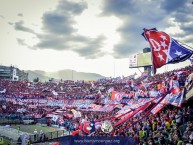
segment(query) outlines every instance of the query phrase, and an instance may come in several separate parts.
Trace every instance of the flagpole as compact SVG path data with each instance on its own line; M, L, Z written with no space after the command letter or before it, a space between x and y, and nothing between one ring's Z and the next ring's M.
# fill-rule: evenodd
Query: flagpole
M73 69L72 72L71 76L72 74L72 82L73 80Z
M137 68L140 72L141 73L142 73L139 68L138 66Z

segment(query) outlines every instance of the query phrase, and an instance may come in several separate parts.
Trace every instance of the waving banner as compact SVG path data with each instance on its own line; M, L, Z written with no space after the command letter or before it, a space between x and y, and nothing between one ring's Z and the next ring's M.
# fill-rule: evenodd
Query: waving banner
M144 31L142 34L149 43L150 45L152 56L152 62L154 70L154 74L156 73L156 69L166 64L172 63L176 63L184 61L188 59L192 56L193 52L193 51L188 49L181 45L174 39L172 38L167 34L164 32L156 30L158 29L152 28L154 29L144 29Z

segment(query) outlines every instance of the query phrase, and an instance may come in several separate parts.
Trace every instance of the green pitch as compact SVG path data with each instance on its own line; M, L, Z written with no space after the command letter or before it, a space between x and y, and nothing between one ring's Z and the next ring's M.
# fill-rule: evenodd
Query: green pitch
M38 131L36 132L40 132L42 130L45 134L47 132L51 132L56 131L61 129L57 128L45 126L41 125L43 126L39 125L17 125L15 126L11 126L12 128L17 129L19 128L17 127L20 127L20 131L29 133L33 134L35 129Z
M37 124L39 125L11 125L10 127L0 126L0 137L1 135L4 139L3 145L7 145L7 144L11 145L15 145L20 135L24 133L29 133L27 134L32 135L31 137L31 141L34 142L34 138L33 133L36 128L38 135L42 129L43 133L45 133L47 140L51 140L54 139L67 135L69 135L69 132L65 130L55 127L49 127L45 125ZM18 129L20 126L20 131L18 131ZM0 144L1 145L1 142Z

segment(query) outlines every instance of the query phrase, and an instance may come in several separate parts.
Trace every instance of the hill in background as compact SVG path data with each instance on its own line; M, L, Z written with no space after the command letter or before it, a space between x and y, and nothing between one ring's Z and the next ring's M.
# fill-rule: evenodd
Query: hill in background
M45 82L43 81L47 81L52 78L59 80L76 80L74 81L79 80L97 80L103 78L104 78L104 76L94 73L77 72L77 71L66 69L68 70L63 70L52 72L47 72L39 70L29 70L25 71L30 75L28 75L28 79L31 81L33 81L33 79L38 77L40 81Z

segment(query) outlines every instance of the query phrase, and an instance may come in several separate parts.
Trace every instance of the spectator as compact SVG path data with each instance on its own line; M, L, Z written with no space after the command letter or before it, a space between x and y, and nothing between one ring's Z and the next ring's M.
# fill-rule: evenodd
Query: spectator
M43 141L43 131L41 130L39 134L40 141Z
M35 128L34 133L34 141L37 141L37 130Z
M183 115L182 117L182 112L179 110L177 114L175 116L175 122L177 123L177 127L178 126L182 125L182 121Z

